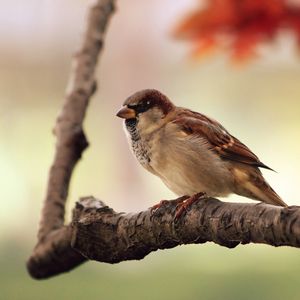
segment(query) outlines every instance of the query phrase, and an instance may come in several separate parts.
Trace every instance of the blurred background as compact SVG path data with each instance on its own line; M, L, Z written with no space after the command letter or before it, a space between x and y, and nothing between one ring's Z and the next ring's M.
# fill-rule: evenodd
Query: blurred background
M0 172L2 197L0 215L0 299L100 299L221 299L299 299L300 287L300 250L286 247L277 248L263 245L240 246L231 250L212 244L184 246L169 250L155 252L138 262L125 262L115 265L90 262L68 273L43 281L34 281L26 272L25 263L35 243L40 212L46 189L48 170L53 158L55 139L51 131L62 102L70 68L71 57L78 45L84 28L87 5L86 1L76 0L5 0L1 1L0 24L1 45L0 50ZM130 153L120 119L114 115L126 97L139 89L156 88L167 94L177 105L185 106L204 113L218 120L234 135L248 145L261 160L279 173L264 171L265 177L289 205L300 205L298 194L300 159L299 153L300 111L300 59L295 46L297 42L291 34L283 31L274 43L260 47L260 57L241 67L231 66L225 53L201 60L190 59L190 44L172 38L172 29L197 4L198 0L154 0L150 1L130 0L118 0L118 9L109 26L104 50L97 73L99 89L91 101L84 125L90 145L76 169L72 179L68 204L67 221L76 200L81 196L93 195L103 200L117 211L134 212L146 209L162 199L176 198L160 181L140 167ZM251 201L233 195L228 201Z

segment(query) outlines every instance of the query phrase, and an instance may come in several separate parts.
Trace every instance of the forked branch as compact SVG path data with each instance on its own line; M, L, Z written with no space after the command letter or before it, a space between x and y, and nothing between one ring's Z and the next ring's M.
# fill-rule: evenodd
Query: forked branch
M90 9L85 37L81 48L75 56L67 93L64 104L55 126L55 133L57 137L56 152L49 176L48 187L41 218L37 244L27 263L28 270L33 278L46 278L72 269L88 259L111 263L116 263L126 260L141 259L151 252L160 249L173 248L180 244L203 243L211 241L223 246L233 248L239 244L256 243L263 243L275 246L287 245L300 248L300 208L295 206L285 208L262 204L225 203L213 198L201 199L193 204L178 220L174 219L177 204L176 200L170 201L153 213L149 210L135 214L116 213L102 202L92 197L83 198L76 206L73 212L73 218L70 225L64 225L65 206L71 177L74 168L88 144L82 126L89 100L96 88L96 83L94 75L98 56L102 49L104 33L110 16L114 10L114 0L98 0Z

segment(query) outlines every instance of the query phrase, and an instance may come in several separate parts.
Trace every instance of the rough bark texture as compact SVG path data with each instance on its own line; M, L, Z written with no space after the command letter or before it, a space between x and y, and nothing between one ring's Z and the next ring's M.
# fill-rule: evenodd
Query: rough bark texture
M172 248L182 244L197 244L211 241L222 246L233 248L239 244L262 243L274 246L287 246L300 247L300 207L293 206L284 208L261 203L255 204L222 202L213 198L201 199L190 207L183 216L176 220L175 215L177 204L176 200L170 201L153 213L149 210L134 214L116 213L100 201L91 197L82 199L76 206L72 226L73 230L71 243L72 247L89 259L110 263L116 263L121 261L141 259L151 252L160 249Z
M38 236L38 242L32 254L27 263L28 270L32 277L39 279L49 277L72 269L88 259L111 263L115 263L126 260L141 259L151 252L160 249L171 248L181 244L201 243L212 241L220 245L232 248L239 244L256 243L263 243L275 246L287 245L300 248L300 208L295 206L284 208L263 204L225 203L212 198L199 199L177 220L175 216L177 201L170 201L153 213L149 210L135 214L116 213L102 202L91 197L83 198L75 207L71 224L64 226L65 203L67 198L69 185L73 169L88 144L83 131L82 125L89 99L95 90L96 86L94 75L97 59L103 44L103 36L109 19L114 9L114 0L97 0L90 10L85 37L80 51L75 55L71 77L64 105L56 123L55 130L57 141L55 158L50 170L47 193L43 208Z
M57 119L54 131L57 138L56 150L54 160L49 173L48 187L41 218L38 235L38 242L32 254L27 263L28 270L31 275L38 278L55 273L59 268L61 273L86 260L80 255L71 249L69 241L70 233L69 228L64 227L65 204L68 194L69 185L72 173L75 166L88 144L87 140L83 131L82 125L89 100L96 89L95 70L99 54L102 48L105 30L110 17L114 9L115 0L97 0L90 8L87 20L87 26L81 48L74 56L70 78L63 107ZM62 255L66 250L69 254L68 257ZM53 263L49 264L50 259Z
M296 206L283 208L262 203L256 204L222 202L213 198L201 198L189 207L179 219L175 218L176 209L178 204L177 200L171 200L155 211L148 210L138 213L118 213L104 204L103 202L92 197L85 197L78 202L73 212L73 220L71 224L53 232L45 244L44 248L40 248L42 252L35 254L42 259L33 265L32 276L36 278L45 278L69 270L78 265L85 259L95 260L100 262L113 263L129 260L138 260L143 258L151 252L161 249L171 248L184 244L201 244L207 242L212 242L229 248L233 248L240 244L261 243L276 246L290 246L300 248L300 207Z

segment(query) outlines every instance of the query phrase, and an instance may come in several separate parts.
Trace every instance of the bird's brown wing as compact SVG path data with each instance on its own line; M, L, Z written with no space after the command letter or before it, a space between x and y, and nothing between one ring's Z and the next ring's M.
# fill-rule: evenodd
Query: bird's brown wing
M224 159L235 161L257 167L260 167L272 170L272 169L261 162L258 158L247 146L242 143L236 138L229 133L221 124L214 120L209 118L205 115L184 109L181 113L180 111L177 116L173 122L180 126L185 133L198 136L206 139L209 144L211 145L211 149L220 155Z

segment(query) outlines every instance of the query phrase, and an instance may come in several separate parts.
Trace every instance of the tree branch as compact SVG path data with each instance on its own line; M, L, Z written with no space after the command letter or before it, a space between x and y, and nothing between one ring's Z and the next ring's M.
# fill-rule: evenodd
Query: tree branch
M61 273L86 260L81 255L71 249L69 241L69 228L64 227L65 203L68 195L69 185L74 167L80 158L88 143L82 128L82 125L89 100L96 89L95 70L99 54L102 49L105 30L110 17L113 13L115 0L97 0L90 8L87 20L87 26L81 48L74 56L70 78L63 107L57 119L54 131L57 138L56 151L53 163L50 170L46 197L44 202L38 234L38 242L32 254L27 263L27 267L30 274L34 277L42 277L44 273L49 274L55 273L58 267ZM67 259L61 255L63 250L71 253ZM48 260L53 260L58 266L52 266L48 264ZM45 265L49 266L47 270L42 268Z
M283 208L262 203L257 204L226 203L212 198L198 199L178 220L174 219L177 203L176 199L167 203L152 214L150 209L146 211L135 214L116 213L102 202L92 197L83 198L77 204L74 210L71 224L64 226L65 203L67 198L70 180L74 168L88 144L82 128L83 121L89 100L96 88L96 82L94 76L97 59L103 44L103 36L109 19L114 9L114 0L98 0L90 9L85 37L80 51L75 55L68 89L64 105L56 123L55 130L57 141L55 158L50 170L47 193L41 218L37 244L27 263L28 270L33 278L46 278L72 269L88 259L111 263L115 263L126 260L141 259L151 252L160 249L173 248L180 244L203 243L210 241L231 248L235 247L239 244L256 243L263 243L275 246L281 246L286 245L300 248L300 207L291 207Z
M85 114L88 104L90 98L96 90L95 69L97 63L98 57L103 45L103 36L109 17L114 9L112 0L96 1L95 5L91 7L88 17L88 22L86 31L81 49L75 54L65 100L63 107L57 119L54 131L57 138L56 151L54 161L50 170L47 193L42 214L38 237L41 239L52 231L62 226L64 222L65 204L68 194L68 190L72 172L82 153L88 145L82 126Z
M229 248L233 248L240 244L261 243L276 246L287 246L300 247L300 207L296 206L283 208L262 203L256 204L222 202L213 198L201 199L195 203L177 221L175 217L177 200L172 200L166 203L152 214L151 209L142 212L133 214L117 213L102 202L92 197L81 198L73 212L73 220L71 224L60 230L58 234L53 236L54 240L58 241L58 245L47 247L62 257L59 261L53 257L53 253L49 252L48 259L39 264L39 269L35 270L34 277L43 278L57 274L79 263L74 254L75 250L87 259L110 263L116 263L128 260L140 260L150 253L159 249L168 249L184 244L200 244L208 242L212 242Z
M141 259L151 252L161 249L172 248L182 244L197 244L211 241L222 246L233 248L240 244L261 243L276 246L287 246L300 247L300 207L294 206L285 208L261 203L255 204L222 202L213 198L201 199L192 205L178 221L174 218L177 204L176 200L170 201L160 208L153 215L150 210L134 214L117 213L100 201L88 196L77 203L72 224L72 238L71 243L72 247L89 259L110 263L116 263L126 260Z
M80 263L74 255L75 250L87 259L110 263L116 263L128 260L140 260L150 253L159 249L168 249L184 244L200 244L208 242L212 242L229 248L233 248L240 244L261 243L276 246L290 246L300 248L300 207L294 206L284 208L262 203L255 204L223 202L213 198L202 198L196 202L176 221L175 216L178 200L172 200L166 203L154 213L149 209L142 212L133 214L118 213L104 204L103 202L92 197L85 197L78 202L73 212L73 220L71 224L60 230L58 234L54 235L52 240L58 241L57 245L48 246L49 251L47 259L34 266L33 271L35 278L46 278L72 268ZM52 251L59 256L53 257Z

